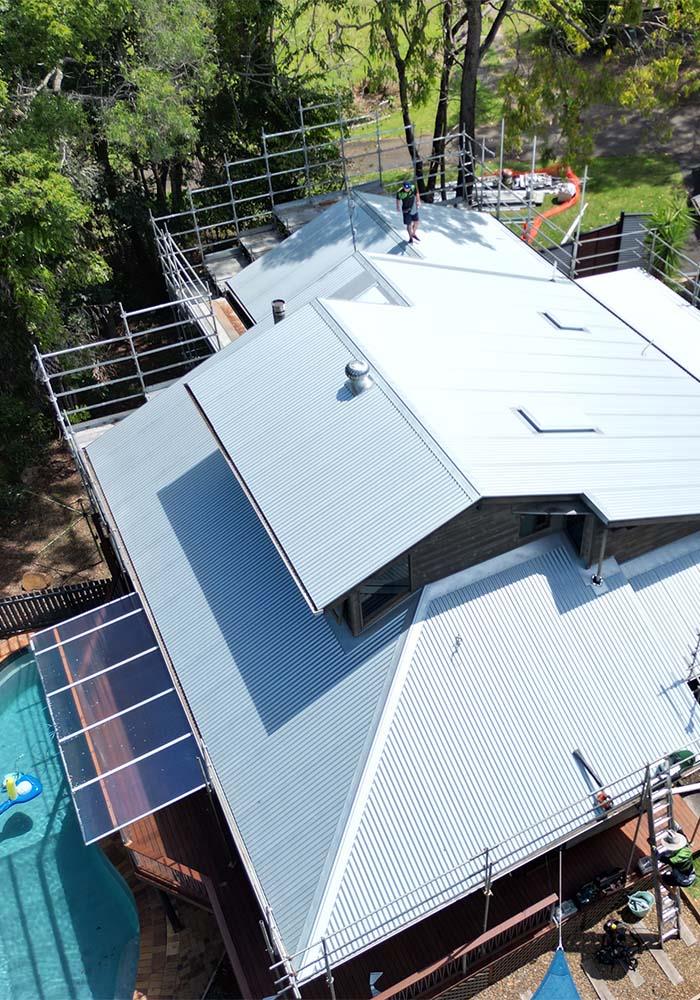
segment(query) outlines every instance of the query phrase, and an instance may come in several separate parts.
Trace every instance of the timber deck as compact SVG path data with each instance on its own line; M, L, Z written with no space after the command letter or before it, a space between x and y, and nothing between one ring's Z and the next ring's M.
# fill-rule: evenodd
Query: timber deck
M166 890L212 910L216 916L223 941L243 996L267 997L275 993L260 924L262 914L245 872L225 832L224 822L205 791L200 791L125 828L124 835L138 874ZM144 860L149 858L156 862L152 870Z

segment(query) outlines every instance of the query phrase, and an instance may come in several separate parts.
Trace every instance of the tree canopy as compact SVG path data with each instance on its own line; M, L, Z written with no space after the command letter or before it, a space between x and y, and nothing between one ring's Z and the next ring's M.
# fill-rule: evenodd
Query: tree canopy
M158 277L148 235L147 210L179 209L189 187L220 172L224 159L257 152L260 130L283 130L296 124L297 99L335 99L337 83L331 68L352 53L366 60L368 88L396 87L408 147L423 189L432 190L445 166L445 140L451 127L474 136L478 123L477 88L484 61L509 31L514 57L499 83L510 130L559 129L561 153L584 150L591 140L584 112L594 101L651 114L698 89L699 0L535 0L0 0L0 414L5 432L0 443L0 484L17 480L30 456L35 455L47 426L31 371L32 348L69 345L91 327L91 316L117 298L141 305L159 299ZM434 97L431 148L422 150L414 124L414 108Z

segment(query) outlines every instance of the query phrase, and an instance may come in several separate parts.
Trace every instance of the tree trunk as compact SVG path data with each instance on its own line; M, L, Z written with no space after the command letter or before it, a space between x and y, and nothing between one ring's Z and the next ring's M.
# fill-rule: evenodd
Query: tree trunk
M452 35L452 0L444 0L443 7L443 20L442 29L443 33L442 66L437 107L433 132L433 138L427 187L428 191L432 193L435 189L438 171L441 177L441 194L442 200L446 200L445 178L445 141L448 125L448 110L449 88L451 73L454 62L454 47Z
M420 156L410 112L410 104L408 94L408 87L405 63L401 60L395 60L399 86L399 95L405 134L405 139L409 154L414 167L415 176L419 190L422 194L425 189L422 160Z
M138 157L134 157L134 163L141 181L143 191L146 202L149 202L151 198L151 194L144 169Z
M182 206L183 174L183 163L178 160L172 163L171 177L172 209L176 212L181 210Z
M155 163L151 163L151 170L155 180L159 210L165 213L168 209L166 189L167 177L167 164L160 165Z
M478 73L481 55L480 48L481 44L482 14L481 3L467 0L467 36L463 58L460 91L460 164L457 195L471 201L474 182L474 137L476 125L476 101Z

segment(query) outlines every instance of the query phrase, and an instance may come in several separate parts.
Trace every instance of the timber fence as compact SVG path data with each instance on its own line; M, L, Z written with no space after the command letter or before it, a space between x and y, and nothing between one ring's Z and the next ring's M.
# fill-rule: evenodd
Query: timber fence
M118 585L110 578L102 578L45 590L16 595L0 599L0 638L8 638L16 634L50 626L105 603L114 597Z

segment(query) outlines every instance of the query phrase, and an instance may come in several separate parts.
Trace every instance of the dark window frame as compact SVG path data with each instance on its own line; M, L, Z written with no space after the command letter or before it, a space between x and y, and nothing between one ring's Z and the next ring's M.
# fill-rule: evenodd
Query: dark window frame
M413 593L414 587L412 560L410 552L405 552L378 571L378 575L384 570L392 566L401 559L405 559L407 564L407 573L408 583L406 589L402 589L394 595L388 597L386 601L370 613L363 609L362 590L363 586L367 586L373 577L368 578L354 589L345 604L346 619L352 631L356 635L371 627L391 610ZM373 595L367 594L365 600Z
M518 537L521 539L528 538L540 534L551 527L552 514L544 513L533 513L529 514L519 514L519 530ZM532 527L528 530L524 530L524 526L528 519Z

